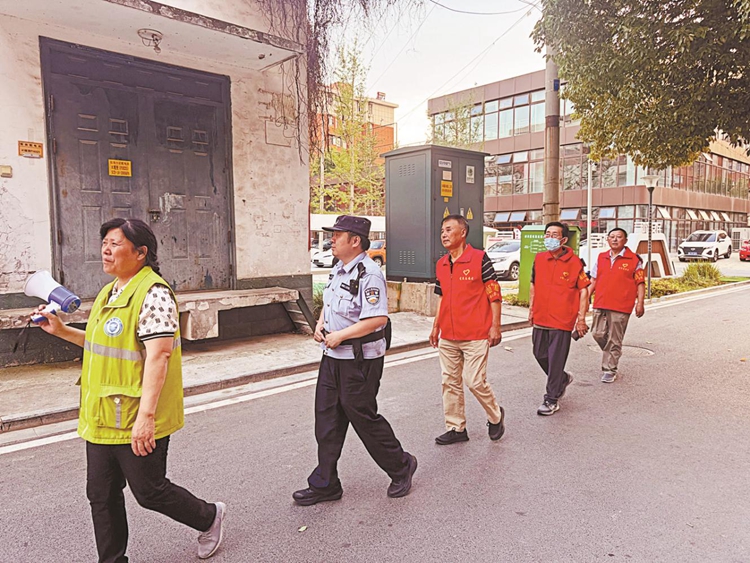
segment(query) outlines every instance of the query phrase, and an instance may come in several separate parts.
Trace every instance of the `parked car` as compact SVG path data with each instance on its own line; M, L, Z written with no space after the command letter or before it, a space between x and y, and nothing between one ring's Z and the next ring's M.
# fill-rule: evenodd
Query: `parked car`
M324 240L322 246L322 250L317 247L317 240L311 247L310 251L311 261L314 262L316 255L320 253L325 251L330 250L332 242L331 238Z
M386 262L386 240L375 240L371 242L370 247L367 252L368 256L379 266L383 266Z
M319 267L325 267L329 268L334 266L333 265L339 260L334 257L330 248L327 250L321 251L314 256L312 260L313 264Z
M731 239L724 230L700 230L694 232L678 246L678 259L682 262L689 260L708 260L717 261L721 255L728 259L732 252L732 246Z
M519 275L520 257L520 240L509 240L495 243L488 248L486 252L493 264L493 267L499 277L513 281L518 280Z
M750 259L750 240L744 240L740 248L739 253L739 260L744 261Z

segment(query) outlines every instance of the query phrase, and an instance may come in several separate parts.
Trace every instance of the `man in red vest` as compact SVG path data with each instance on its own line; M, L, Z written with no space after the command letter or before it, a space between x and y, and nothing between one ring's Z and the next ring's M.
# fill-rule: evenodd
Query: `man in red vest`
M494 394L486 379L486 372L489 348L501 342L501 292L492 263L484 251L475 249L467 243L469 224L462 215L448 215L442 220L441 241L448 253L437 261L435 293L439 296L438 309L430 336L431 345L438 348L442 372L443 405L447 432L434 439L439 446L469 441L466 425L463 380L487 413L490 440L499 440L504 432L504 410L498 404Z
M616 380L623 339L634 304L636 316L640 318L644 313L645 280L642 259L625 246L627 239L627 232L620 228L614 228L608 234L609 251L600 252L592 270L592 282L588 292L594 295L592 336L603 351L602 364L602 382L612 383Z
M529 297L530 303L529 321L533 324L532 340L534 357L547 375L547 385L543 403L536 412L541 416L550 416L559 410L559 401L572 381L572 377L565 370L573 329L582 337L588 330L585 320L588 304L588 287L590 283L582 262L566 244L570 238L568 226L556 221L546 224L544 243L547 251L536 253L532 271Z

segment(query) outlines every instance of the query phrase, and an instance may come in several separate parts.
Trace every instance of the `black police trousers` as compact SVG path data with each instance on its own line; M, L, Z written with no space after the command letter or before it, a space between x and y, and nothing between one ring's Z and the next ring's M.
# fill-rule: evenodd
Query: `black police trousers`
M572 339L570 330L542 329L534 327L532 333L533 355L547 376L546 393L543 400L555 404L564 392L569 380L569 375L564 371L567 360Z
M408 470L408 459L387 420L377 412L377 395L383 370L384 357L362 361L335 359L324 355L320 365L315 397L315 433L318 446L318 465L307 480L311 489L321 492L329 492L341 488L337 470L337 465L344 443L348 427L350 423L373 459L393 480L403 477Z
M166 477L166 467L169 436L156 440L156 449L146 456L136 456L132 451L130 444L106 445L86 443L87 465L87 494L91 507L95 537L100 563L123 563L129 561L125 554L128 540L128 528L123 491L126 481L138 503L145 508L156 511L201 532L211 527L216 515L216 506L199 499L185 489L174 484Z

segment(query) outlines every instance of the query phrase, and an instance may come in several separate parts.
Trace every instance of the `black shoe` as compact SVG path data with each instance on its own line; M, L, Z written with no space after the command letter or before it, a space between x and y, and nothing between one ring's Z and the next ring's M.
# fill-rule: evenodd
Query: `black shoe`
M308 506L316 504L320 502L332 501L341 499L344 490L340 487L329 492L319 492L309 488L297 491L293 493L293 498L296 503L303 506Z
M455 430L451 430L435 438L435 442L439 445L447 445L460 442L464 442L469 440L468 434L466 430L459 432Z
M499 407L501 415L500 420L497 424L493 424L488 421L487 425L489 429L488 431L490 439L494 441L499 440L503 435L505 431L504 418L504 411L503 407Z
M406 476L392 482L387 491L387 496L391 498L397 498L405 496L409 493L412 486L412 478L417 468L417 457L407 453L409 458Z

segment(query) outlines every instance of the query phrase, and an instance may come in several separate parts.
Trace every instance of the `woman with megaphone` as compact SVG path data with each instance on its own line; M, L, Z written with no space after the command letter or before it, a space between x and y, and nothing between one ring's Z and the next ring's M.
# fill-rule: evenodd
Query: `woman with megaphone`
M141 506L158 512L201 532L198 539L198 557L204 559L216 553L223 536L224 503L207 503L165 478L169 437L184 425L180 332L176 299L169 285L159 274L156 237L148 225L141 220L117 218L104 223L100 228L103 271L116 278L101 290L92 307L85 332L66 325L53 313L38 311L47 321L40 324L43 330L84 348L78 433L86 442L87 468L87 494L91 507L96 542L100 563L124 562L128 536L123 490L126 483Z

